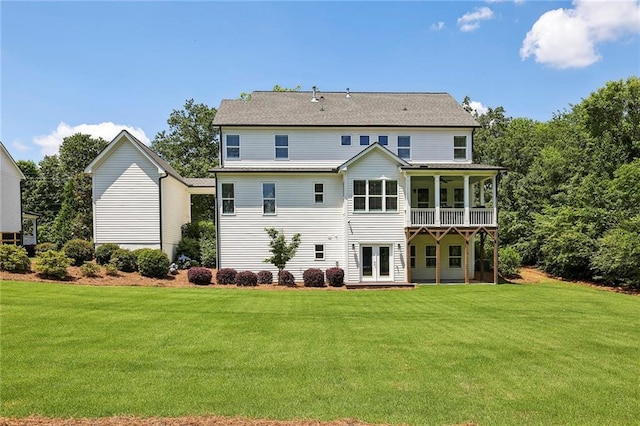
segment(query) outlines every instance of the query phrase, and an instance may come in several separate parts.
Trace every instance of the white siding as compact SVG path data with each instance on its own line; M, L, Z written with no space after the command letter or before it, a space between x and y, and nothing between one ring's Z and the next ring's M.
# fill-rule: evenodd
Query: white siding
M294 258L287 264L286 269L292 272L298 281L302 281L302 274L306 269L314 267L324 270L337 265L344 269L343 211L342 178L336 174L317 175L303 174L292 174L270 175L266 174L234 175L225 174L218 176L217 194L221 194L221 184L231 182L235 184L235 215L220 214L218 225L220 248L220 267L234 268L238 271L249 270L257 272L263 269L273 271L275 280L276 267L262 261L270 256L268 236L264 229L273 227L284 232L288 242L295 233L301 233L301 243ZM272 182L276 184L276 215L263 215L262 204L262 182ZM324 204L314 204L314 183L324 183ZM315 244L325 244L325 260L319 261L314 260Z
M346 228L347 235L348 267L346 280L350 282L357 282L361 280L360 261L360 246L365 245L388 245L392 246L393 263L392 274L393 281L400 282L406 281L406 256L404 227L405 223L405 181L404 176L399 173L398 165L380 152L372 152L349 167L346 173L348 224ZM383 176L391 180L398 180L398 211L385 213L353 212L353 180L376 180Z
M461 235L445 235L440 243L441 251L440 255L441 267L441 282L464 281L464 239ZM416 236L410 243L416 247L416 268L412 270L412 280L417 281L426 281L431 282L435 281L435 268L426 268L426 246L429 245L435 246L435 241L433 237L425 235ZM454 245L461 246L462 262L463 268L451 268L449 265L449 247ZM472 239L469 246L469 262L468 267L469 275L472 279L474 275L475 255L475 245Z
M12 159L5 153L4 149L0 148L0 232L21 232L22 225L21 216L20 173Z
M288 128L284 129L264 128L230 128L224 127L222 153L225 168L242 167L296 167L336 167L356 155L367 146L360 146L359 135L369 135L371 144L378 140L379 135L388 135L388 149L397 155L397 136L411 136L411 157L410 162L423 163L454 162L454 136L467 136L467 159L460 162L471 162L471 129L464 129L374 128ZM240 136L240 160L230 160L226 159L226 134L236 134ZM275 134L289 135L289 160L275 160ZM345 146L341 145L341 135L351 135L351 145Z
M172 260L175 254L175 249L181 238L181 226L190 221L190 196L185 185L171 176L161 180L162 190L162 249Z
M110 242L115 243L127 248L151 247L156 248L160 247L159 193L158 186L159 172L156 166L126 139L122 138L120 144L105 158L103 162L95 167L93 173L94 223L94 240L97 245Z

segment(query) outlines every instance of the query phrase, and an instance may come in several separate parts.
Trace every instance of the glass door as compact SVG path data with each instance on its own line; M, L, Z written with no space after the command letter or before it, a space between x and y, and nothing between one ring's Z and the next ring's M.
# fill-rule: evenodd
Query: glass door
M363 281L380 281L391 280L391 275L392 255L391 246L383 245L369 245L361 247L361 272Z

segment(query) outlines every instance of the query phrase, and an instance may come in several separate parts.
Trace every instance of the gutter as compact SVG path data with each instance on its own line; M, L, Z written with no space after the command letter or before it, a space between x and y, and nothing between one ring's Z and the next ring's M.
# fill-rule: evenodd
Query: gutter
M20 190L20 218L19 216L20 224L20 246L24 246L24 231L23 210L23 186L24 180L20 180L19 186Z
M214 219L214 224L216 228L216 268L220 270L220 218L219 220L221 206L218 201L220 192L218 182L217 175L214 171L213 175L215 180L216 185L215 192L216 190L215 197L215 203L214 208L215 212Z

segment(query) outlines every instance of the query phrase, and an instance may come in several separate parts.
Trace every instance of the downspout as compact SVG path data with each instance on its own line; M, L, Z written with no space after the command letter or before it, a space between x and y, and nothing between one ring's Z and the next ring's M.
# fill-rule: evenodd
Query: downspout
M20 242L20 246L24 246L24 231L23 210L23 186L24 180L20 180L20 185L19 183L20 191Z
M217 173L214 172L213 174L215 182L215 203L214 208L215 212L214 221L215 219L216 239L216 268L220 270L220 218L219 220L220 212L221 207L218 202L220 193L218 184Z
M474 135L476 128L472 128L471 139L471 158L473 164L473 155L474 139Z
M160 250L164 249L163 248L163 223L162 216L163 218L162 201L162 180L168 177L169 175L165 170L165 174L158 179L159 187L159 238Z

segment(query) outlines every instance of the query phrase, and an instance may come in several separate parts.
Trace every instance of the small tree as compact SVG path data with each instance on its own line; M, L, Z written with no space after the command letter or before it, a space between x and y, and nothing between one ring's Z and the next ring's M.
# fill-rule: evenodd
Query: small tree
M292 238L291 242L288 245L284 234L274 228L264 228L271 240L269 244L272 256L264 260L265 263L270 263L277 267L280 272L285 268L287 262L295 256L296 251L300 244L300 234L296 233Z

